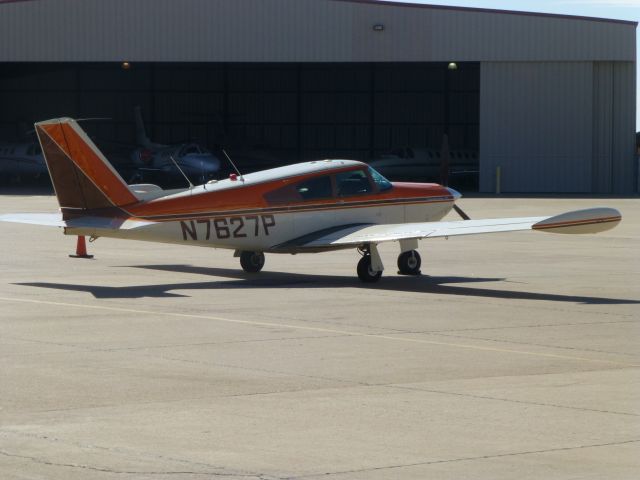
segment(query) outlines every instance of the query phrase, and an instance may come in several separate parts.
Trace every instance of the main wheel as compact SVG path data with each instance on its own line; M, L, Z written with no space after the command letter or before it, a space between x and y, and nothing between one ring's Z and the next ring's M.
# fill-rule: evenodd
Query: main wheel
M399 273L405 275L420 275L421 258L418 252L414 250L405 252L401 253L398 257L397 266L398 264Z
M372 267L371 256L369 255L364 255L358 263L357 268L357 273L360 280L366 283L372 283L377 282L381 278L382 272L380 271L374 271Z
M256 273L260 271L263 267L265 262L265 258L264 253L260 252L242 251L240 257L240 262L242 267L244 271L251 273Z

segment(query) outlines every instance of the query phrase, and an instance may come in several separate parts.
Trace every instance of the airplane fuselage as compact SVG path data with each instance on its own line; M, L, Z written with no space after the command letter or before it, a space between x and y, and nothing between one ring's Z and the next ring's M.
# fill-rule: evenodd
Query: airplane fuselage
M435 184L395 183L377 183L367 166L359 162L339 161L311 162L294 166L301 173L282 178L280 169L275 169L233 180L229 179L126 208L129 217L120 229L114 230L67 228L66 233L76 235L104 236L143 240L147 238L168 243L178 243L228 249L285 253L295 253L299 251L294 240L313 234L329 231L337 226L372 224L391 224L434 221L441 219L452 209L455 199L450 190ZM300 195L308 194L307 185L315 185L325 180L330 189L322 193L322 198L306 199ZM140 222L150 222L143 228L126 229L127 223L140 227ZM355 190L345 191L345 185L353 189L352 182L356 182Z

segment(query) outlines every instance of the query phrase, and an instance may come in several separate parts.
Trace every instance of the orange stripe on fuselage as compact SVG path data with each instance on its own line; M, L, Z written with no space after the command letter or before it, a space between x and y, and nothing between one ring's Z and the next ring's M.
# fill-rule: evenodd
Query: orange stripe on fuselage
M194 220L232 215L284 214L327 211L370 208L376 207L399 206L424 205L429 205L437 203L453 203L453 198L440 198L434 197L433 201L424 198L414 201L409 201L405 199L400 199L397 201L380 201L360 202L340 203L334 202L323 205L316 204L295 207L289 206L240 210L236 209L219 211L211 210L205 212L139 217L144 220L150 220L160 222L171 221Z
M264 197L266 193L290 184L296 184L311 178L327 174L329 172L314 172L314 173L281 180L275 180L247 186L240 185L235 188L202 193L188 197L184 196L171 199L159 199L132 206L127 209L132 215L143 218L150 218L164 216L189 216L194 217L214 212L223 214L227 212L250 210L260 210L280 207L293 209L308 206L309 210L320 209L327 207L344 208L362 208L394 200L405 200L410 203L412 199L422 199L414 203L423 203L424 197L440 198L445 197L452 199L441 201L453 201L450 192L440 185L434 184L420 184L398 183L394 184L394 188L388 191L376 193L337 198L330 198L311 202L300 201L287 204L268 204ZM370 201L371 205L357 206L356 204ZM335 170L330 173L338 173L344 170ZM355 170L350 168L343 171Z

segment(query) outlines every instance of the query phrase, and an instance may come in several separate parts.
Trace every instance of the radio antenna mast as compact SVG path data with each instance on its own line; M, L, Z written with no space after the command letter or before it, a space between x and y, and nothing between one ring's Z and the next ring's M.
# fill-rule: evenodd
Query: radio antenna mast
M184 177L187 181L189 185L190 190L191 189L195 188L195 187L189 178L180 167L172 156L170 155L169 157L179 171Z
M222 151L234 169L238 175L240 180L243 182L245 181L242 174L241 173L230 157L225 150L226 149L222 149Z

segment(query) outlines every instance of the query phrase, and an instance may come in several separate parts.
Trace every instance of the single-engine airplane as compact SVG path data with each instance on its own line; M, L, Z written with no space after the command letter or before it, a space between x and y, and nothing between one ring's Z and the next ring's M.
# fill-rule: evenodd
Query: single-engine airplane
M559 216L450 221L440 221L453 208L460 194L454 190L437 184L392 183L364 163L350 160L330 160L314 161L276 168L246 175L232 174L230 178L175 192L167 192L154 185L127 185L76 122L68 117L35 123L36 129L60 206L61 214L12 214L0 216L0 220L62 227L67 235L107 237L232 249L246 272L260 272L265 262L264 252L293 254L355 248L363 255L356 268L362 282L376 282L384 269L377 245L384 242L399 242L400 252L397 262L400 274L416 275L420 273L421 260L417 250L419 240L460 235L529 230L564 233L595 233L611 229L621 221L621 215L616 209L596 208L570 212Z

